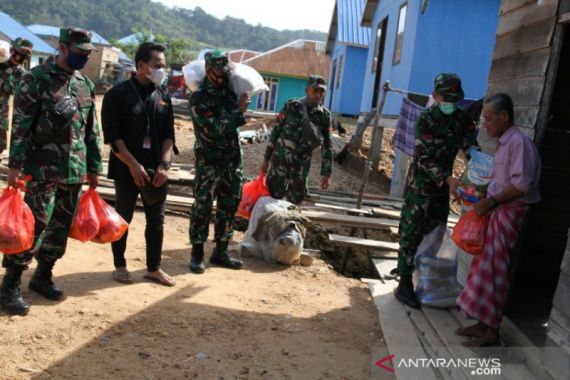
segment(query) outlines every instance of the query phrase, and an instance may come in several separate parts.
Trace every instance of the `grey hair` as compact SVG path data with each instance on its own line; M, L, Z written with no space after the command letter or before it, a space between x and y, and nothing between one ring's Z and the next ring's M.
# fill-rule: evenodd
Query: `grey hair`
M509 117L509 121L514 122L514 109L513 102L510 96L504 93L498 93L490 96L484 99L484 104L490 104L492 109L495 114L498 114L505 110Z

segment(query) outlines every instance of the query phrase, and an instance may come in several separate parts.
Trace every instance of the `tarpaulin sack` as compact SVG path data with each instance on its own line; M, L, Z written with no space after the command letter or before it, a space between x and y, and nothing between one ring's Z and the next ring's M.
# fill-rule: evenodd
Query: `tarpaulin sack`
M200 85L204 79L206 75L205 64L205 60L195 60L182 67L182 70L184 77L185 82L188 88L192 91L197 91Z
M97 192L94 192L95 205L100 225L98 233L92 240L93 242L100 243L110 243L119 240L127 230L128 224L116 211L115 209L103 200Z
M270 195L269 191L265 183L265 176L262 170L258 177L252 181L244 184L242 188L242 197L238 209L237 214L242 217L249 219L252 211L258 199L262 197Z
M97 234L100 228L100 224L96 209L96 197L95 199L96 191L90 187L87 191L82 194L79 200L77 211L70 229L69 237L84 242L92 240Z
M263 91L268 91L268 88L264 81L263 77L253 68L244 64L232 63L230 71L230 86L239 98L244 94L247 93L251 96L257 95Z
M482 253L484 248L486 232L488 223L488 215L477 215L474 209L462 215L453 229L452 239L456 244L457 246L466 252L473 255L478 255Z
M418 247L414 260L416 269L415 273L417 285L415 291L417 297L421 304L436 307L453 307L460 290L456 277L457 267L457 248L453 243L451 239L450 232L445 225L441 224L426 235Z
M3 191L0 197L0 251L6 254L14 254L23 252L32 248L34 241L34 234L35 222L33 214L30 208L23 200L23 193L14 187L6 187Z

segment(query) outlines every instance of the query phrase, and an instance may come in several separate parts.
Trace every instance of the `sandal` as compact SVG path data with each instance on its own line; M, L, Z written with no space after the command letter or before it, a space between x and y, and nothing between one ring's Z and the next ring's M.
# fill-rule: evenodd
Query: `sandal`
M159 269L157 274L155 275L150 275L148 272L147 275L144 275L143 278L148 280L165 286L169 286L171 287L176 285L174 279L167 274L161 270Z
M133 283L133 279L129 271L125 268L120 270L116 269L113 271L112 275L114 280L120 283L127 284L131 284Z

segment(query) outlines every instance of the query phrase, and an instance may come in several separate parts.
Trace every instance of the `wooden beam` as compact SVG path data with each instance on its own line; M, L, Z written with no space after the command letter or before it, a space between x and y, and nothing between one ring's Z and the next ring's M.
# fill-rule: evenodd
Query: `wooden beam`
M386 251L398 251L399 247L398 243L366 239L335 234L328 234L329 242L330 242L336 245L343 246L358 248L379 250Z
M566 24L570 23L570 12L568 12L566 13L561 15L558 20L558 23L562 24Z
M516 10L500 16L497 28L496 35L499 37L511 32L528 27L543 20L551 18L555 16L558 8L558 0L544 0L543 4L539 5L534 1L516 9Z
M496 38L493 56L493 60L495 60L519 54L522 54L550 46L551 40L557 20L554 17L532 25L527 28L516 31Z
M302 214L308 218L313 222L327 222L353 227L375 229L388 229L388 227L398 227L399 223L398 221L391 219L353 216L349 215L342 215L331 213L315 211L302 211Z

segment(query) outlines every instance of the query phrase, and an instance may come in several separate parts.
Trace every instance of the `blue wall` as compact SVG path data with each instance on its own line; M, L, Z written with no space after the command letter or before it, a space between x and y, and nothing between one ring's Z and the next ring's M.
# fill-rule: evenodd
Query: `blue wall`
M331 77L329 77L329 88L326 95L324 103L327 108L331 105L330 109L332 112L349 115L358 115L362 96L366 62L368 49L336 44L330 59L329 72ZM337 71L333 90L330 86L333 84L332 77L333 61L337 59ZM341 55L343 58L343 64L340 82L337 89L337 83L339 64ZM332 92L332 104L329 100Z
M278 78L279 81L278 86L277 99L276 101L275 112L278 113L284 105L287 100L291 98L301 98L305 96L305 90L307 79L303 79L260 73L264 77ZM249 109L253 110L256 109L257 100L257 96L253 96L250 105Z
M372 22L370 43L365 71L365 79L360 111L369 112L372 105L375 75L371 70L374 53L376 49L376 31L379 23L388 15L388 25L382 73L381 84L390 79L392 87L421 93L430 94L433 90L433 79L439 72L450 71L458 73L462 78L466 97L477 98L485 94L494 43L500 0L446 0L430 1L425 14L421 14L421 1L408 1L403 47L400 64L393 65L394 47L400 6L407 1L400 1L380 2ZM394 115L399 113L402 95L389 92L383 113Z

